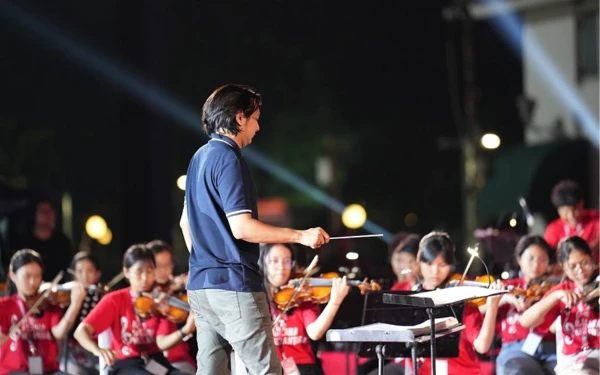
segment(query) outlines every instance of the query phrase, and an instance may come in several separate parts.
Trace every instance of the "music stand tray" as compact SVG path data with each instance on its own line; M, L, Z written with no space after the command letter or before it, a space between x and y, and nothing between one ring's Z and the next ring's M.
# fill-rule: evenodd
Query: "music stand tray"
M507 293L506 290L489 289L480 287L466 286L458 286L445 289L439 289L431 291L413 294L390 292L383 293L382 299L384 303L389 304L408 306L416 308L425 308L430 322L431 336L435 338L430 341L431 374L436 375L436 370L435 360L437 355L436 350L436 331L435 316L439 314L440 308L451 307L473 299L489 297L495 295Z
M377 357L379 365L379 374L382 375L384 358L406 357L412 359L415 364L417 357L428 357L430 345L421 345L430 340L431 334L429 318L425 309L399 305L392 305L384 303L382 299L384 292L378 291L372 291L365 295L360 326L351 328L335 330L331 328L326 335L327 342L339 342L356 343L355 350L358 356L365 357ZM465 327L461 324L463 304L459 304L449 307L438 308L439 314L436 323L437 330L435 336L438 341L438 351L445 357L458 357L459 332ZM400 291L395 293L405 295L414 294L414 292Z
M431 337L428 320L421 324L413 326L400 326L384 323L376 323L363 326L344 329L331 329L327 331L326 336L327 341L332 342L371 343L376 343L375 351L378 358L379 375L383 375L383 361L386 356L389 356L389 352L386 353L386 345L389 343L404 343L406 349L410 349L413 363L416 363L417 357L417 344L429 341ZM436 319L436 325L438 329L435 334L436 338L453 334L465 328L465 326L452 317Z

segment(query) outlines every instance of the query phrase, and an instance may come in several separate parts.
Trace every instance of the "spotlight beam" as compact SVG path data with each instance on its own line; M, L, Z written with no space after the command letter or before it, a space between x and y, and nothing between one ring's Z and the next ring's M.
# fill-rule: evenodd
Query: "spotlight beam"
M537 74L541 80L547 84L549 89L555 94L560 101L566 105L576 118L576 122L581 128L586 137L596 148L600 148L600 131L598 121L586 106L577 93L577 91L564 77L552 61L538 41L535 36L531 34L527 36L529 42L527 52L537 64L539 69L534 69L532 74ZM521 28L519 21L515 14L515 10L509 4L502 0L484 0L491 8L500 11L496 16L491 18L491 22L515 53L520 56L521 52L521 39L519 31Z
M208 139L200 129L201 115L178 100L155 84L148 82L133 72L127 70L114 61L98 53L35 16L5 1L0 0L0 17L4 17L13 24L25 31L27 36L52 52L64 54L68 61L77 65L82 69L87 70L111 84L145 103L152 110L165 114L177 123L184 126L203 137L204 142ZM333 211L341 215L344 209L345 205L265 156L254 147L250 146L243 149L244 154L252 164L266 171L276 178L306 194ZM368 219L362 227L370 233L383 233L382 240L386 242L392 239L392 233Z

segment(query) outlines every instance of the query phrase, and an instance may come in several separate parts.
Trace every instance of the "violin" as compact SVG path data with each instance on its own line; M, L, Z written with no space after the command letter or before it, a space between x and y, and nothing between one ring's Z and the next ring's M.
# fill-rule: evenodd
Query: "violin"
M311 302L317 304L321 304L329 302L332 286L332 280L341 276L335 272L328 272L330 273L321 274L320 277L299 278L289 280L287 284L276 289L273 298L274 302L280 310L284 310L293 308L305 302ZM377 283L373 281L368 282L366 278L364 281L354 280L347 280L348 285L359 288L362 294L368 291L376 291L381 290L381 286Z
M186 321L189 315L190 309L188 301L187 293L181 292L176 295L172 295L162 294L162 296L156 296L150 293L142 293L136 300L134 304L134 309L136 313L140 318L145 319L155 316L163 316L175 323L182 323Z
M560 283L562 279L555 276L547 275L538 279L530 281L528 284L524 294L524 298L532 300L534 302L539 301L549 290Z
M597 310L599 309L600 301L600 276L593 281L584 286L582 293L581 301L589 305L592 309Z
M56 306L63 308L69 306L71 303L71 293L73 286L73 282L69 282L57 285L53 288L50 283L45 283L41 285L39 289L39 293L42 294L48 291L47 300L45 306L51 305ZM84 288L89 294L93 292L102 295L109 291L97 285L91 285Z
M71 303L71 291L75 282L71 281L66 283L55 285L53 288L51 283L43 283L39 289L39 293L44 293L49 290L47 298L46 306L49 304L63 308L68 307ZM123 279L124 275L121 271L103 287L102 284L96 285L90 285L84 288L88 294L95 293L100 297L109 292L111 288Z

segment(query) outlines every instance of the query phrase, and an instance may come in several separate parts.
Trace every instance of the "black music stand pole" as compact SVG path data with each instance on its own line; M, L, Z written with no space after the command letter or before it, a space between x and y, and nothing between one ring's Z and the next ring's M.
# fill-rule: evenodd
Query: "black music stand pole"
M435 317L433 308L426 308L427 315L429 316L430 322L431 337L430 342L430 350L431 374L436 375L436 338ZM416 369L416 363L412 366Z

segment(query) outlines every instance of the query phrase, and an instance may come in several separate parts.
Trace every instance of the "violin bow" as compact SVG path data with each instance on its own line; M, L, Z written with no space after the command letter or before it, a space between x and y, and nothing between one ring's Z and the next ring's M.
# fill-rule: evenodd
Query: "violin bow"
M124 278L124 275L122 271L114 277L103 287L105 292L107 292Z
M304 271L305 274L298 284L294 289L292 295L282 310L273 322L272 326L275 326L281 318L284 313L288 310L291 303L293 301L300 289L311 275L312 269L316 267L318 260L318 255L315 255L309 266Z
M35 311L56 287L58 283L62 278L65 272L61 270L55 277L52 281L50 286L47 290L43 292L42 296L30 307L28 311L26 311L20 320L10 327L8 334L9 338L13 334L15 330L19 328L22 323L31 315L33 311Z

